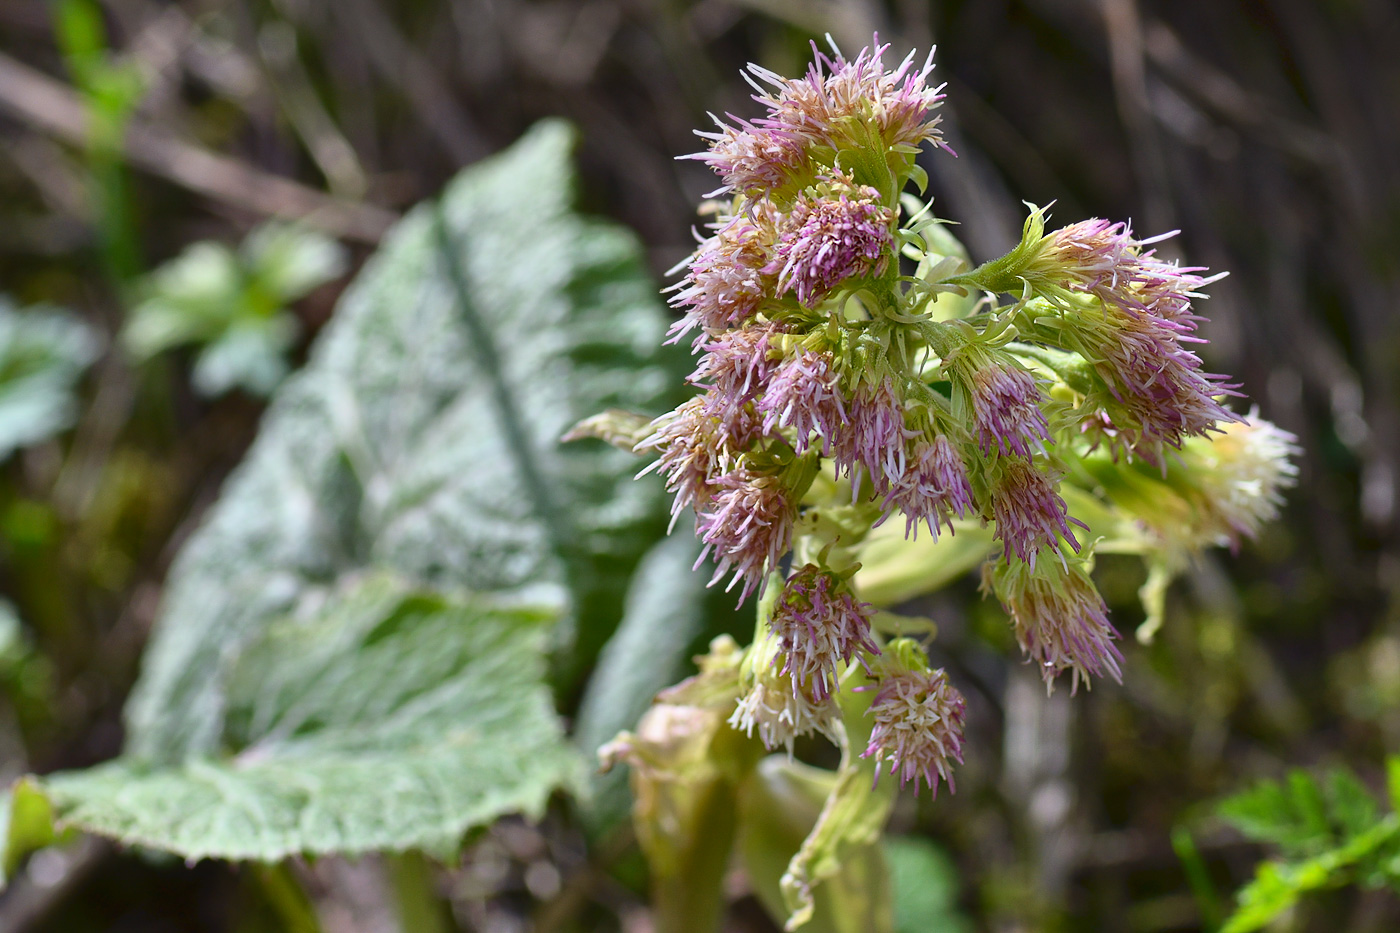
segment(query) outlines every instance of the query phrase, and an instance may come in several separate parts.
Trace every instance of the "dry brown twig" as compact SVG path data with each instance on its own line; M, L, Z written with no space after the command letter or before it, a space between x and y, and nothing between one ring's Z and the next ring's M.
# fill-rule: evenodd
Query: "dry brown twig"
M138 122L128 128L125 141L125 156L133 165L211 199L260 214L298 220L339 237L374 244L398 218L393 212L368 204L338 199L289 179L269 174L231 157L211 151L178 138L161 129ZM0 52L0 109L41 131L77 146L87 143L89 118L85 104L62 83Z

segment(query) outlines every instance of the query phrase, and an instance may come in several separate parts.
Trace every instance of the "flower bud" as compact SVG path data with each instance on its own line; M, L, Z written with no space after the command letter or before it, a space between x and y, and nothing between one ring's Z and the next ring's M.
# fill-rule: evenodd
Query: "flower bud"
M740 603L762 583L766 569L775 568L781 558L791 547L795 505L778 477L754 473L744 467L709 481L710 495L704 507L698 510L696 532L705 544L696 567L713 552L718 566L711 581L711 586L733 571L727 590L743 580Z
M837 176L811 193L800 196L784 223L781 236L775 247L775 258L764 271L777 274L778 295L793 291L801 305L812 307L843 281L863 276L882 274L892 254L895 212L881 204L879 192L871 187L854 185L848 177Z

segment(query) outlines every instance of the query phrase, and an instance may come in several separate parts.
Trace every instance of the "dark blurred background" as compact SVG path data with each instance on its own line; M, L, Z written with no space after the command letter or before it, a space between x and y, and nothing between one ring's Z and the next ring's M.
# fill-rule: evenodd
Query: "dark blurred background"
M976 683L968 765L957 796L900 803L892 829L932 837L948 853L963 921L981 930L1196 930L1204 922L1171 833L1189 826L1207 876L1223 898L1247 878L1259 851L1204 816L1211 800L1286 767L1346 763L1377 787L1384 752L1400 750L1400 474L1400 7L1389 0L701 0L187 0L102 0L103 62L121 64L143 87L115 153L94 158L86 113L105 99L55 37L55 7L40 0L0 2L0 287L21 302L66 304L113 335L123 319L123 278L167 260L196 239L235 241L268 216L299 217L343 240L361 261L394 216L546 115L563 115L581 127L582 207L617 218L641 234L658 277L690 250L697 201L716 184L701 164L674 158L697 149L708 112L754 115L739 69L750 60L793 76L810 61L809 41L828 33L852 55L878 33L893 61L938 43L936 80L948 82L943 126L958 157L924 154L938 208L980 261L1014 244L1027 201L1054 204L1055 221L1130 218L1141 236L1180 228L1162 252L1231 275L1210 288L1207 363L1233 376L1263 415L1299 437L1301 474L1281 520L1237 554L1208 554L1172 589L1167 626L1150 648L1128 643L1124 685L1043 701L1038 679L996 648L998 620L968 584L930 601L952 663ZM0 777L98 762L120 749L120 714L170 559L253 436L262 402L237 393L212 402L191 394L180 357L136 372L113 354L94 370L68 457L39 446L3 465L0 587L34 629L40 660L0 706ZM464 929L647 929L625 854L589 852L563 810L539 829L509 823L487 834L440 886ZM274 885L250 870L180 865L105 856L23 901L0 899L0 930L275 930ZM1385 895L1337 892L1297 921L1304 930L1396 930L1400 908ZM1139 622L1137 564L1101 560L1101 583L1125 634ZM321 906L326 930L376 930L372 907ZM330 314L343 279L295 305L309 336ZM742 897L733 911L734 929L772 929ZM307 868L314 877L364 869L344 865Z

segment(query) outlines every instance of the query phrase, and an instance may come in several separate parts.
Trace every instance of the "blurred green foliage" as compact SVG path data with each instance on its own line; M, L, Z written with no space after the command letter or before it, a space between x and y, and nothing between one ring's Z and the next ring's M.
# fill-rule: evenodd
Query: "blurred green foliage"
M1400 895L1400 756L1387 760L1390 813L1383 813L1379 802L1351 771L1341 768L1331 770L1321 782L1300 769L1290 772L1284 782L1264 781L1218 805L1218 814L1250 839L1279 848L1283 858L1260 863L1254 879L1238 893L1239 907L1221 928L1223 933L1248 933L1265 927L1292 909L1306 893L1351 884L1370 889L1388 888Z
M0 462L10 456L16 449L35 444L72 425L80 408L75 393L78 381L100 352L100 342L92 328L69 312L39 306L20 311L6 298L0 295Z
M192 374L193 385L202 395L217 396L237 387L259 396L270 395L289 370L288 354L299 335L300 326L288 306L315 288L342 276L347 261L344 249L333 240L316 232L271 222L252 231L237 252L217 242L197 242L147 276L137 290L142 297L132 308L122 336L126 347L138 363L183 343L199 346Z

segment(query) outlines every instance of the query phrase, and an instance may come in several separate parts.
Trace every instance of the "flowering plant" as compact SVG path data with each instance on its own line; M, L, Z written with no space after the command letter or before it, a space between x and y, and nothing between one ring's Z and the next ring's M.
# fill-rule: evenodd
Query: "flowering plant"
M750 65L762 117L719 123L700 155L723 182L701 208L712 220L669 298L679 312L670 340L689 339L700 360L690 380L701 393L653 422L610 412L579 428L654 459L680 514L689 508L718 582L759 603L754 643L715 642L697 677L663 694L643 725L604 749L604 759L631 761L642 837L651 857L697 830L697 787L726 771L695 771L695 761L724 760L735 784L758 756L732 751L738 735L791 755L798 738L820 734L843 750L836 786L768 901L794 928L812 917L816 884L838 871L838 851L874 838L888 810L890 789L858 790L886 773L935 795L962 759L965 701L948 672L933 665L915 622L875 608L916 594L983 560L982 589L1004 605L1020 648L1051 690L1066 671L1072 691L1105 675L1120 680L1126 662L1091 574L1094 552L1137 554L1148 563L1143 641L1160 625L1165 587L1193 551L1253 535L1276 512L1280 489L1292 481L1292 437L1257 417L1234 414L1221 399L1240 394L1227 377L1207 373L1196 351L1203 289L1218 278L1158 256L1160 236L1140 240L1126 223L1094 219L1047 231L1048 210L1032 206L1015 249L974 268L942 219L905 188L927 183L916 158L923 143L947 150L938 128L942 89L931 85L932 55L919 66L912 54L888 71L879 42L849 60L833 47L796 80Z

